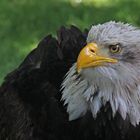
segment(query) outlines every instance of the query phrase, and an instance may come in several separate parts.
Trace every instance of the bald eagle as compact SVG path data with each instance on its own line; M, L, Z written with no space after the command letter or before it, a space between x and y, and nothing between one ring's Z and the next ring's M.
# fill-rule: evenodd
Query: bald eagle
M37 48L32 51L25 59L18 68L6 76L4 82L0 88L0 140L113 140L140 140L140 29L124 23L111 21L106 23L92 26L90 30L86 30L82 33L77 27L73 26L69 28L62 27L58 32L57 39L49 35L40 42Z

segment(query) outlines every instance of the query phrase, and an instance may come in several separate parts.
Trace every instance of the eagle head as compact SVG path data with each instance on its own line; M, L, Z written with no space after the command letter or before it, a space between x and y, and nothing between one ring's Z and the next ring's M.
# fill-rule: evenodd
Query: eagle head
M70 69L66 75L62 85L62 100L64 100L64 105L68 104L67 105L67 111L69 115L69 120L74 120L85 115L87 111L91 111L93 118L97 118L100 109L108 103L110 104L112 111L113 118L116 114L118 112L124 120L127 118L133 126L139 124L140 120L140 31L139 29L128 24L125 24L120 22L116 23L111 21L103 24L92 26L88 34L87 40L87 44L79 53L77 60Z

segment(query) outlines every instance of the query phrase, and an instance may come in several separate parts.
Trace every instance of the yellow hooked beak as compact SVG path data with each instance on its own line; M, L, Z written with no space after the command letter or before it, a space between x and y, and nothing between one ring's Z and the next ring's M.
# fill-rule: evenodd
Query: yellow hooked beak
M100 55L100 53L98 47L96 43L90 43L86 45L81 51L78 57L77 62L77 70L79 73L81 69L90 67L94 67L101 66L105 65L105 63L114 63L119 62L116 59L110 58Z

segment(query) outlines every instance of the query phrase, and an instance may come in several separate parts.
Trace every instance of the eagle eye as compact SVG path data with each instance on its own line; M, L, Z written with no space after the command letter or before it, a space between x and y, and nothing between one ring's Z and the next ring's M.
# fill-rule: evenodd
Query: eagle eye
M116 45L110 45L109 48L110 52L113 53L120 53L121 49L120 45L118 44L114 44Z

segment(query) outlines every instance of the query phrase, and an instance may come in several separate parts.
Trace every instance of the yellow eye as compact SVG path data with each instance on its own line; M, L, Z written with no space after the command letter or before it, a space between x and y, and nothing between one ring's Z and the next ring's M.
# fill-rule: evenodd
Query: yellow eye
M110 45L109 48L111 53L120 53L121 49L120 45L118 44L114 45Z

